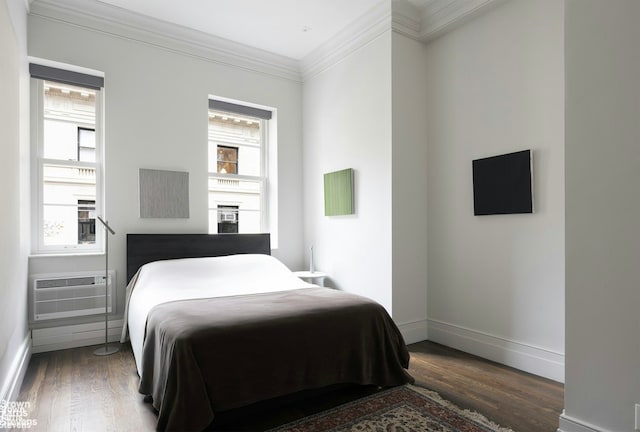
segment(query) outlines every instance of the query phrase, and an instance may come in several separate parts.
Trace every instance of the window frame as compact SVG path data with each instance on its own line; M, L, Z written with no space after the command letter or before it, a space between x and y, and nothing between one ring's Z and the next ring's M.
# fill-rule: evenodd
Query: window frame
M95 106L95 125L77 123L78 128L95 129L95 162L89 162L44 158L44 85L45 79L30 77L31 105L31 138L32 228L32 255L67 255L104 253L104 230L96 228L95 244L44 245L44 166L58 166L95 169L95 180L96 186L95 207L96 215L104 214L104 117L104 88L92 89L96 93ZM72 84L76 87L87 87L79 84ZM76 215L78 208L76 204Z
M236 230L230 233L238 233L239 223L239 219L238 214L239 210L239 206L235 205L218 204L217 207L218 214L217 215L218 223L217 221L218 233L228 233L224 231L220 231L220 225L228 223L236 225ZM226 218L220 216L227 215L232 213L233 217L231 220L226 220Z
M77 155L78 161L81 161L81 149L93 149L95 154L96 151L96 147L90 147L82 146L81 143L81 139L82 131L92 131L94 134L94 145L95 143L96 137L95 139L96 133L95 128L91 128L83 126L78 126L77 129ZM95 156L94 154L94 158L95 160Z
M81 232L80 227L86 225L90 226L89 233L93 235L95 243L96 229L96 218L91 219L91 214L92 210L95 214L95 200L88 200L78 199L78 228L78 243L82 245L80 236ZM81 211L87 212L89 217L85 218L90 221L93 220L93 223L88 223L83 220L80 216Z
M219 149L234 150L235 152L235 161L221 161L218 157L217 160L217 167L218 169L221 162L227 164L231 164L235 166L235 173L228 173L231 174L238 174L239 170L239 163L238 159L239 151L239 146L223 145L217 145L216 148L216 155L218 155L218 151ZM222 174L218 171L217 172L218 174Z
M263 109L271 112L274 116L270 119L257 118L253 115L236 113L244 117L250 117L260 123L260 176L254 176L238 174L221 173L208 171L207 182L211 179L257 181L260 185L260 226L259 233L271 232L272 236L272 249L277 248L277 230L274 226L277 213L274 210L273 206L278 206L274 196L271 191L270 185L276 181L271 175L270 166L273 162L275 143L271 143L275 138L272 127L275 121L275 110L243 102L209 96L209 103L213 100L227 102L245 107ZM206 206L208 213L207 217L210 222L210 211L218 212L218 204L209 205L209 201ZM219 109L214 109L209 107L207 112L226 113L232 114L231 112ZM224 147L236 147L236 144L222 141L219 144ZM215 167L217 171L217 153L218 143L216 141ZM212 226L208 222L208 232L213 233L217 232L217 223L215 232L212 231ZM207 148L211 141L207 131ZM238 209L238 221L240 218L240 213L244 210ZM212 156L208 154L207 165ZM235 162L239 166L240 160ZM216 222L219 216L216 214ZM210 199L207 194L207 201ZM238 158L240 153L238 150Z

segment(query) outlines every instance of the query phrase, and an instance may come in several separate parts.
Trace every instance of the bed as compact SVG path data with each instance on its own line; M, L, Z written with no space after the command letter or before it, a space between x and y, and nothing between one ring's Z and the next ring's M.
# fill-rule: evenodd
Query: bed
M130 339L140 379L139 393L151 396L154 408L158 410L158 430L204 430L213 420L215 413L306 390L318 389L337 384L377 385L383 387L399 385L414 381L407 371L409 355L401 334L383 307L374 301L341 291L309 284L299 279L282 263L270 255L269 234L179 235L128 234L127 239L127 300L122 341Z

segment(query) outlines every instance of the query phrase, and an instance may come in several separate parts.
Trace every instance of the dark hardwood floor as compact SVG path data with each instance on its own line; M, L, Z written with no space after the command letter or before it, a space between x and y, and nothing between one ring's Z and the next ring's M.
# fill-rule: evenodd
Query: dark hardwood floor
M138 379L130 345L121 345L121 351L111 356L101 357L92 355L95 346L33 355L20 393L20 400L32 403L29 418L37 420L38 424L29 430L46 431L150 431L155 429L156 416L152 408L137 391ZM415 377L417 385L434 390L459 406L479 412L500 424L511 428L517 432L550 432L556 430L563 405L563 385L513 369L430 342L421 342L409 346L411 353L410 373ZM309 415L374 392L375 388L358 388L348 387L322 392L318 392L266 402L218 415L213 426L215 430L264 430Z
M417 385L436 391L444 398L463 408L479 412L502 426L509 427L518 432L554 432L558 429L559 418L564 406L564 388L563 384L533 375L431 342L422 342L408 346L411 352L410 372L415 379Z

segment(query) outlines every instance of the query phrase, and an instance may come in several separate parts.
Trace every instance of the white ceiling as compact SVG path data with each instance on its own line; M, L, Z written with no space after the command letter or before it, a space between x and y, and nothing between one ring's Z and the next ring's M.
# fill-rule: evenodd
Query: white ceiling
M124 9L227 39L299 60L376 6L382 0L191 0L98 0L100 1Z

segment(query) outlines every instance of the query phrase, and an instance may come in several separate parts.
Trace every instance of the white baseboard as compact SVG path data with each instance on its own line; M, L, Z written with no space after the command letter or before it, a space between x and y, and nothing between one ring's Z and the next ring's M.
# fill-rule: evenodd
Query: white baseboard
M410 344L426 340L428 336L427 325L427 321L426 319L420 320L401 324L397 324L406 344Z
M0 382L0 401L15 401L19 396L21 387L29 362L31 355L31 342L28 333L15 355L10 368L4 382Z
M105 342L104 322L91 323L36 329L32 329L32 336L33 340L32 347L33 352L36 353L87 346L96 345ZM119 341L122 330L123 319L109 321L108 329L108 342L114 342Z
M428 339L432 341L476 355L502 364L559 382L564 382L564 354L518 342L437 320L428 319Z
M560 416L558 432L610 432L604 429L599 428L591 424L587 423L566 415L564 411Z

